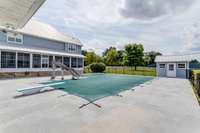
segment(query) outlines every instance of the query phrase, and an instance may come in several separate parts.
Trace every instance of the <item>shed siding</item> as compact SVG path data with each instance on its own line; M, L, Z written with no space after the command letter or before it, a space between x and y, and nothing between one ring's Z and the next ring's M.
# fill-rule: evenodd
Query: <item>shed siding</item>
M157 63L157 68L156 66L157 72L157 76L161 77L165 77L166 75L166 67L167 67L165 63ZM161 68L160 69L159 64L165 64L165 68Z
M176 63L176 76L180 78L186 78L186 71L187 66L186 67L185 69L182 69L178 68L178 65L180 62L178 63ZM182 62L180 63L185 63L187 65L187 64L186 63L187 62Z

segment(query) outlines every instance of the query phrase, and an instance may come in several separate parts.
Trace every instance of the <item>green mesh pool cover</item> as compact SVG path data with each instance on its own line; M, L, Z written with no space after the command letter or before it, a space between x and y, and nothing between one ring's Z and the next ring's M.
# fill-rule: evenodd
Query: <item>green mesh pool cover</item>
M153 79L153 77L141 76L133 76L125 75L107 74L87 74L89 75L85 75L79 80L66 80L65 79L64 84L53 87L56 88L63 88L63 91L65 91L71 94L79 96L91 102L91 101L95 101L104 97L105 97L118 94L119 92L130 89L145 82ZM43 83L46 84L51 83L53 82L49 82L47 83Z

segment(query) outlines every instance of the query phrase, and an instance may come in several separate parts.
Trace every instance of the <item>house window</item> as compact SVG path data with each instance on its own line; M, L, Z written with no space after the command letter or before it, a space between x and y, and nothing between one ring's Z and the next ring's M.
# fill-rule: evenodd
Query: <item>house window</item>
M18 66L17 64L18 68L30 68L30 54L24 53L18 53L18 62L17 60L18 64Z
M178 68L184 69L185 67L186 69L186 65L184 63L180 63L179 65L178 63Z
M42 55L42 68L48 68L49 62L49 57L46 55Z
M83 59L82 58L78 58L78 68L82 68L83 66Z
M71 67L77 68L75 67L77 67L76 63L77 65L77 58L71 58Z
M33 68L41 68L41 55L37 54L33 54Z
M73 44L69 44L67 45L68 47L68 52L72 53L76 53L77 51L77 45Z
M7 42L10 43L23 44L23 35L15 33L9 33L8 31L7 36Z
M165 68L165 64L159 64L160 68Z
M16 68L16 53L14 52L6 52L2 51L1 54L1 68Z
M64 57L64 65L65 65L69 67L70 65L70 58L68 57Z

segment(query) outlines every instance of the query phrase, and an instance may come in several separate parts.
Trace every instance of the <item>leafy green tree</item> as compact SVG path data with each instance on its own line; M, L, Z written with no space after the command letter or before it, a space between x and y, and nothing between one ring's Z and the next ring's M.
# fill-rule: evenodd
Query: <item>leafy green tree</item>
M144 51L143 45L141 44L129 44L125 46L125 52L124 61L125 65L132 66L136 67L135 68L136 71L137 67L137 66L142 65L143 61Z
M149 52L145 53L147 54L144 54L150 58L149 64L147 65L151 64L155 64L155 60L156 56L163 55L159 52L153 51Z
M144 66L148 66L150 63L151 59L149 55L145 53L143 59L143 64Z
M90 64L95 63L102 62L103 61L101 57L95 54L95 52L86 52L88 53L84 56L86 57L85 60L85 64L86 66Z
M86 56L88 52L85 50L83 50L81 51L82 55Z
M105 64L111 66L115 66L119 65L118 58L118 53L116 49L115 49L112 48L108 50L104 56L104 60Z
M125 64L123 64L123 60L125 53L125 51L123 50L119 50L116 52L118 52L118 56L117 60L118 58L118 64L121 66Z

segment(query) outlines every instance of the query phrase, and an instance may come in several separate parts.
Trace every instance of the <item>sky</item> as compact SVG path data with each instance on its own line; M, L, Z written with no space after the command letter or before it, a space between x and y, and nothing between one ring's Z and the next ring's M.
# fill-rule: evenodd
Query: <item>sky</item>
M200 0L103 0L47 0L44 4L32 18L49 24L65 34L68 35L79 38L83 44L83 49L97 52L95 53L100 54L107 48L113 46L120 50L123 49L126 44L133 43L139 43L143 44L145 51L157 51L162 53L165 55L192 53L198 53L200 50Z

